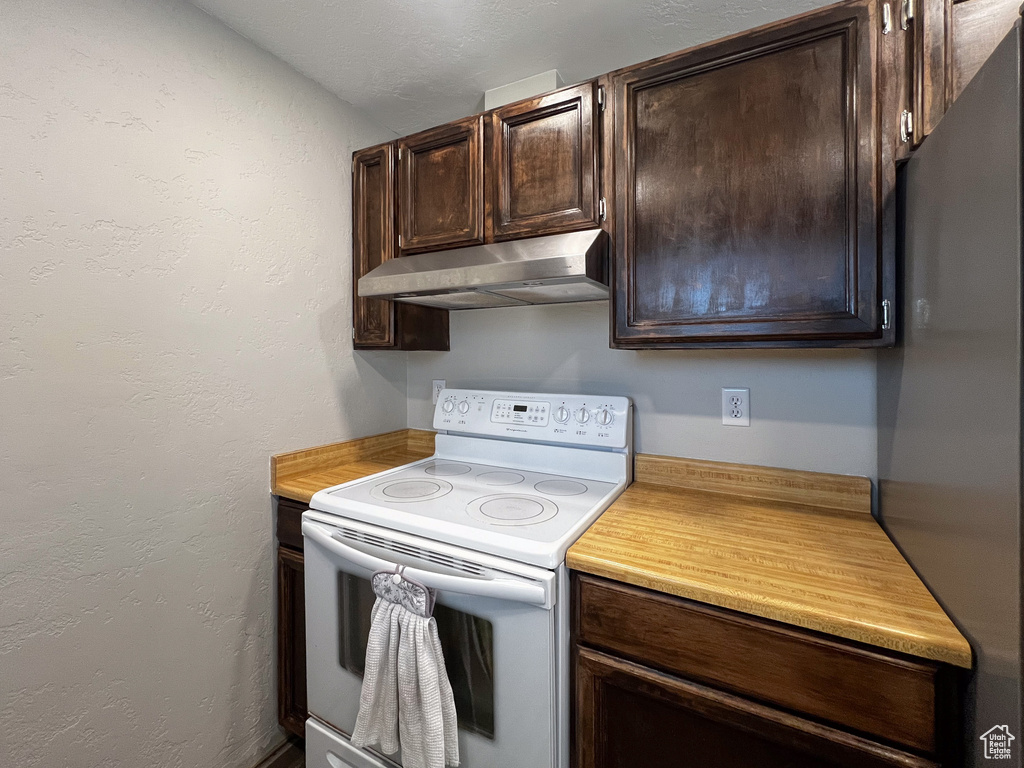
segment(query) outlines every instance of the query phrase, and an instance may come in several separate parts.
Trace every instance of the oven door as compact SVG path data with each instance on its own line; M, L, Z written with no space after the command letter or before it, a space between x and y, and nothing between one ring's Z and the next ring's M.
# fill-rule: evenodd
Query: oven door
M348 738L354 728L358 712L370 616L375 597L368 581L373 572L405 565L407 576L438 591L434 614L458 713L461 766L468 768L555 768L557 751L556 704L555 573L340 518L333 524L304 515L304 519L308 712ZM324 766L362 765L350 758L336 763L329 756ZM307 768L319 768L317 755L307 755ZM401 753L386 758L401 766Z

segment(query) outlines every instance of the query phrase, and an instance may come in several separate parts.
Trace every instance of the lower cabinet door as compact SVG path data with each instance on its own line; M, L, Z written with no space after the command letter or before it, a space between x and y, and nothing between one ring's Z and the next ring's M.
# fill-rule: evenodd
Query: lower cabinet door
M305 721L307 716L305 626L304 576L304 554L279 546L277 559L278 597L278 715L281 726L299 737L305 736Z
M675 768L695 765L704 768L826 768L846 766L921 768L938 765L929 760L765 706L581 647L576 652L576 768Z

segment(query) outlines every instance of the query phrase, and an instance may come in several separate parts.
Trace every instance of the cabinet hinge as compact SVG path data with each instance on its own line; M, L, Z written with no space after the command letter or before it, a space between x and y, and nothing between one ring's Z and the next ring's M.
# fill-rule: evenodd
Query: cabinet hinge
M397 155L397 159L400 161L402 157L402 148L400 145L398 148Z
M352 340L355 340L356 336L356 331L354 327L354 325L352 329L351 336Z
M600 220L605 222L607 218L607 209L606 198L602 197L599 201L598 211Z
M882 35L888 35L892 30L892 11L890 3L887 2L882 4Z
M907 110L902 110L900 118L900 138L903 143L907 143L912 140L914 131L914 122L913 113Z
M891 328L892 318L891 304L890 300L887 299L882 301L882 330L888 330Z
M597 93L597 101L600 111L604 112L606 100L605 91L604 86L599 86Z
M398 247L401 249L403 246L403 238L401 234L399 234L398 237Z
M914 17L915 13L914 4L914 0L902 0L901 11L901 27L904 31L908 30L910 26L910 22Z

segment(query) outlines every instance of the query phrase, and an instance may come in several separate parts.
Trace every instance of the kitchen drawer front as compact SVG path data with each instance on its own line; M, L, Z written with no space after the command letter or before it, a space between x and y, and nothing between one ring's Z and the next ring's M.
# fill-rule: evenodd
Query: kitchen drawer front
M938 752L936 725L940 675L939 665L873 650L781 624L594 577L574 574L574 630L577 641L660 669L928 753Z
M933 760L764 705L581 647L575 655L576 705L576 768L676 768L682 764L710 768L939 768Z
M303 551L303 539L301 529L301 515L309 508L307 504L282 497L278 497L277 520L277 538L280 545Z

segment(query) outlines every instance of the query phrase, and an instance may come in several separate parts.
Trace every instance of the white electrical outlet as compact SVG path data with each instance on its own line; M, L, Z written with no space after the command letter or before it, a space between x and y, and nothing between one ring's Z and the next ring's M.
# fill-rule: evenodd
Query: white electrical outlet
M750 392L748 388L722 388L722 424L729 426L741 426L748 427L750 423Z
M446 380L433 380L432 385L432 404L436 405L438 401L440 393L446 386Z

